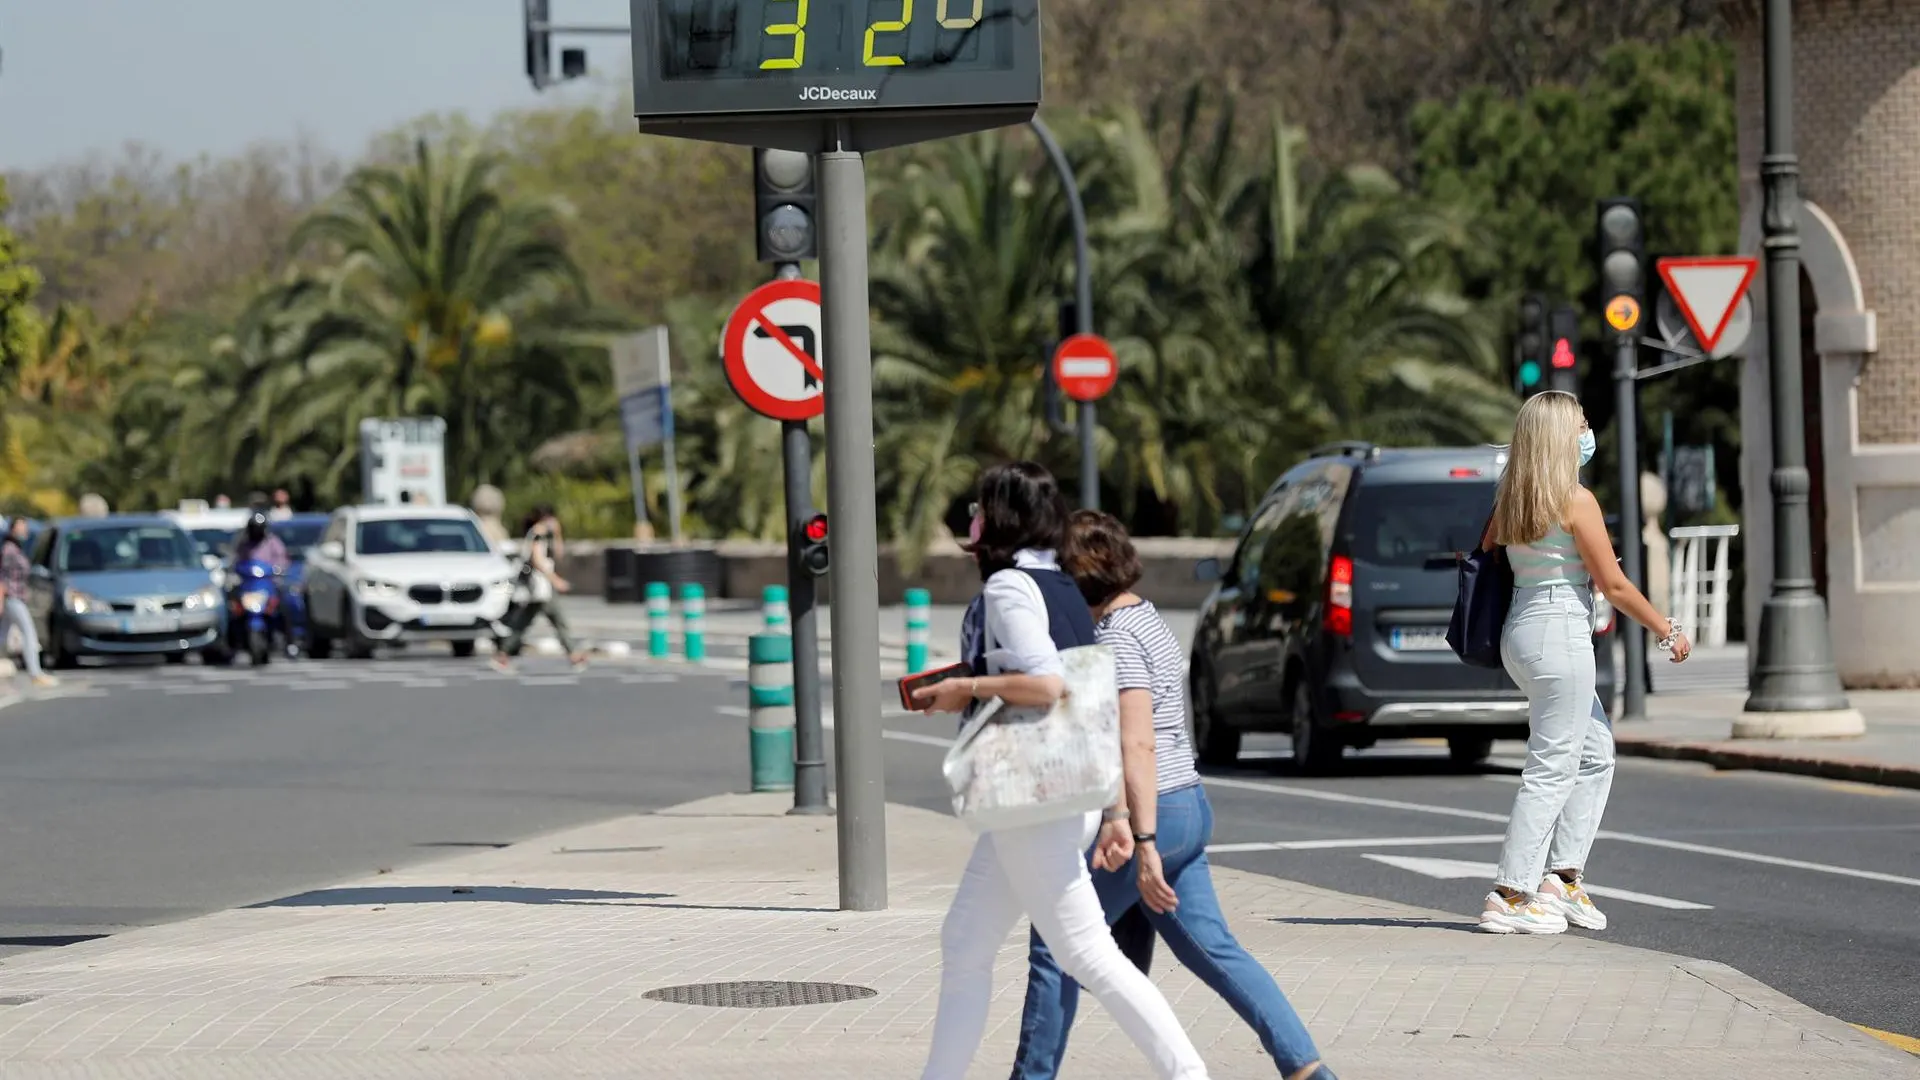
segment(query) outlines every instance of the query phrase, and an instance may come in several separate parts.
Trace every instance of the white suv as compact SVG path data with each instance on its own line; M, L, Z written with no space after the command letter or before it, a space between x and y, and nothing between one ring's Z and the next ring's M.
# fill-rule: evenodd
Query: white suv
M338 643L351 657L367 658L377 644L437 640L450 641L456 656L468 656L507 611L513 595L515 568L485 540L476 517L463 508L386 505L343 508L335 512L321 540L308 554L305 584L311 655L325 659Z

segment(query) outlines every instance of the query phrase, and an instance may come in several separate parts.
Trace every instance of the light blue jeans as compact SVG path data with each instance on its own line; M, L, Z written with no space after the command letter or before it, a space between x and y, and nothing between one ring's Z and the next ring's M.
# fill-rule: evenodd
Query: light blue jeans
M38 679L42 674L40 655L40 645L30 611L21 599L9 594L0 613L0 653L4 653L9 627L16 626L20 627L22 642L22 662L29 677Z
M1528 753L1504 842L1495 884L1519 891L1534 893L1548 870L1576 870L1584 868L1607 802L1615 765L1615 746L1610 724L1596 690L1591 591L1587 586L1545 585L1516 588L1500 646L1505 669L1530 700Z

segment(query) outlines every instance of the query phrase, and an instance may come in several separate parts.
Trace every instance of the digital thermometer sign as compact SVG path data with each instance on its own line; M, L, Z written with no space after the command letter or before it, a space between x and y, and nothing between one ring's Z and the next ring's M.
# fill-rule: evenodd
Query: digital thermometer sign
M864 151L1022 122L1032 117L1041 93L1039 0L632 0L635 108L641 131L812 152L836 144Z

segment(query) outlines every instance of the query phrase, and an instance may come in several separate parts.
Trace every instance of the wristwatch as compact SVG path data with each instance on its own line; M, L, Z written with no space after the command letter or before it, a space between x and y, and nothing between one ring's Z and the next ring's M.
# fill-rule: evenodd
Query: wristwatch
M1134 833L1134 840L1136 845L1155 842L1156 838L1156 834L1151 831L1146 833Z

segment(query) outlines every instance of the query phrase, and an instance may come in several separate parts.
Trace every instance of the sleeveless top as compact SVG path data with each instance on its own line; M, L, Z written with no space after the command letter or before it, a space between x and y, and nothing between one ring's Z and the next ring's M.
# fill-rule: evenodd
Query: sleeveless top
M1574 539L1561 524L1555 524L1541 540L1531 544L1510 544L1506 548L1516 587L1538 587L1554 585L1587 586L1591 579L1579 553Z

